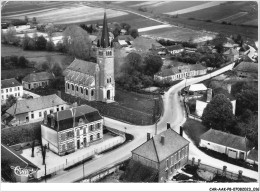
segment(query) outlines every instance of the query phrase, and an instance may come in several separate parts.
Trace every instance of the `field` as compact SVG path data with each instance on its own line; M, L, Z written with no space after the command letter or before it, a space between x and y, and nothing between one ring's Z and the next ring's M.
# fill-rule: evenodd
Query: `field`
M47 57L51 57L53 63L54 62L64 64L64 60L68 57L66 55L56 52L38 51L24 51L22 48L8 45L1 44L1 55L2 57L14 55L19 56L23 56L30 61L33 61L37 63L38 64L40 64L45 61ZM67 66L62 66L65 67Z
M180 17L189 18L193 18L201 20L210 20L218 22L227 21L225 22L230 22L236 24L244 24L248 22L249 25L251 23L249 22L258 18L258 11L257 2L249 1L238 1L236 2L230 2L216 6L201 10L187 13L185 14L181 14ZM252 22L255 24L257 23Z
M42 23L68 24L77 23L85 23L90 24L95 23L102 23L104 10L103 8L93 7L89 6L88 2L73 2L53 3L47 4L42 2L38 3L32 2L27 2L21 6L17 6L21 4L20 2L16 4L13 3L5 7L2 13L2 20L15 19L22 19L26 16L30 19L36 16L37 22ZM107 19L108 17L108 22L126 22L130 24L134 28L153 26L158 24L157 22L149 20L140 16L128 13L123 11L119 11L108 9L106 9ZM32 9L35 4L36 8ZM18 12L13 12L16 10Z
M142 35L147 35L153 37L165 38L178 41L188 41L191 39L195 42L205 41L209 39L212 39L215 35L211 33L209 33L205 31L197 31L190 29L186 28L172 27L170 28L165 28L154 30L143 32L139 33Z

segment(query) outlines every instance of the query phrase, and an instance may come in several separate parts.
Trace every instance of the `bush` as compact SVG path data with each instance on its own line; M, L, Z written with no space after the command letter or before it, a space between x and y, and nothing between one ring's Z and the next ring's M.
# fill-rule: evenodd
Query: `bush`
M138 10L143 12L147 12L147 8L143 7L139 7Z
M221 21L223 22L221 23L226 25L228 23L225 21Z
M12 19L14 20L11 20L11 25L16 26L25 25L28 23L24 20L16 19Z

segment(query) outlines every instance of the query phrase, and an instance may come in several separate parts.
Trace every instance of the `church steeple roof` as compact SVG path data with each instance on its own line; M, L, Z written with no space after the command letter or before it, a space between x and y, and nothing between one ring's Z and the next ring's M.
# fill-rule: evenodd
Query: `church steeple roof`
M109 35L107 22L106 13L105 11L104 15L103 26L101 40L101 47L106 48L107 46L108 48L110 44L109 41Z

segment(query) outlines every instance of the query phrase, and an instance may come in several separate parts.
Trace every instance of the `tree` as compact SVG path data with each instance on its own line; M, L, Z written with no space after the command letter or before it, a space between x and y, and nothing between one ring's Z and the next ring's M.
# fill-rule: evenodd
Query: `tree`
M9 95L6 101L6 107L9 108L16 103L17 99L17 98L12 95Z
M142 69L142 58L140 54L133 52L131 53L130 53L126 56L124 66L123 65L123 70L129 74L130 74L137 70L137 71L141 71Z
M15 30L14 26L10 26L6 32L5 35L5 41L8 43L16 43L17 41L16 32L16 28Z
M28 22L29 21L27 16L25 16L24 19L27 24Z
M45 50L46 48L47 41L43 36L39 36L36 41L36 48L39 50Z
M61 66L57 63L54 63L54 64L51 70L56 77L59 76L61 76L63 71L62 70Z
M129 34L134 38L138 37L139 35L138 30L136 29L130 29L130 30Z
M24 56L20 56L18 62L18 66L22 68L26 67L27 63L28 65L28 61Z
M52 51L54 50L55 46L51 38L48 42L47 40L46 46L46 50L51 52Z
M68 26L64 32L64 43L65 47L69 54L73 56L81 59L86 60L90 59L91 55L92 47L92 43L87 32L80 27L75 25L71 25L73 26Z
M160 71L161 68L163 64L163 62L160 56L156 55L148 54L144 57L144 74L151 76L152 76L159 71Z
M122 28L126 30L128 32L131 27L129 24L125 23L122 23L120 24L121 28Z
M206 126L215 129L223 131L229 131L232 126L234 123L234 116L232 110L232 105L229 99L223 94L219 94L214 97L213 98L211 102L207 105L203 112L202 119L202 123Z
M22 46L23 50L30 50L30 48L29 43L31 39L28 35L26 31L24 37L22 41Z
M38 24L37 23L36 17L33 17L32 19L32 23L34 24Z
M121 29L118 27L117 27L112 31L114 32L112 32L115 38L120 35L120 33Z

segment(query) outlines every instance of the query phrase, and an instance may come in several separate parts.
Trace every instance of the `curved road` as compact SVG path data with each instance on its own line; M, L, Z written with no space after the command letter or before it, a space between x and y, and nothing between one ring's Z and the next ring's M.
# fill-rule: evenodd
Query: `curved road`
M104 118L105 125L115 128L122 131L125 131L125 127L127 128L127 132L134 135L134 140L130 142L123 146L103 155L101 155L97 158L85 163L85 175L87 175L123 160L131 157L131 151L146 141L146 136L147 132L151 132L153 136L155 133L155 125L143 126L138 126L132 125L108 118ZM188 79L181 82L175 85L168 90L163 97L164 105L164 112L161 118L158 123L158 134L166 129L166 123L169 122L171 126L175 131L179 132L179 127L186 121L184 112L182 104L178 95L178 91L180 90L186 85L197 83L204 80L220 74L233 68L234 64L232 64L210 74L195 78ZM238 174L238 170L242 170L244 175L258 180L258 172L253 171L230 164L213 158L200 151L191 141L190 143L189 158L195 157L196 159L200 158L202 163L215 167L222 169L225 164L227 167L227 171L231 171ZM66 183L73 182L82 178L83 166L79 166L75 168L57 175L47 180L47 182L62 183L60 182ZM189 140L189 139L184 133L184 137Z

